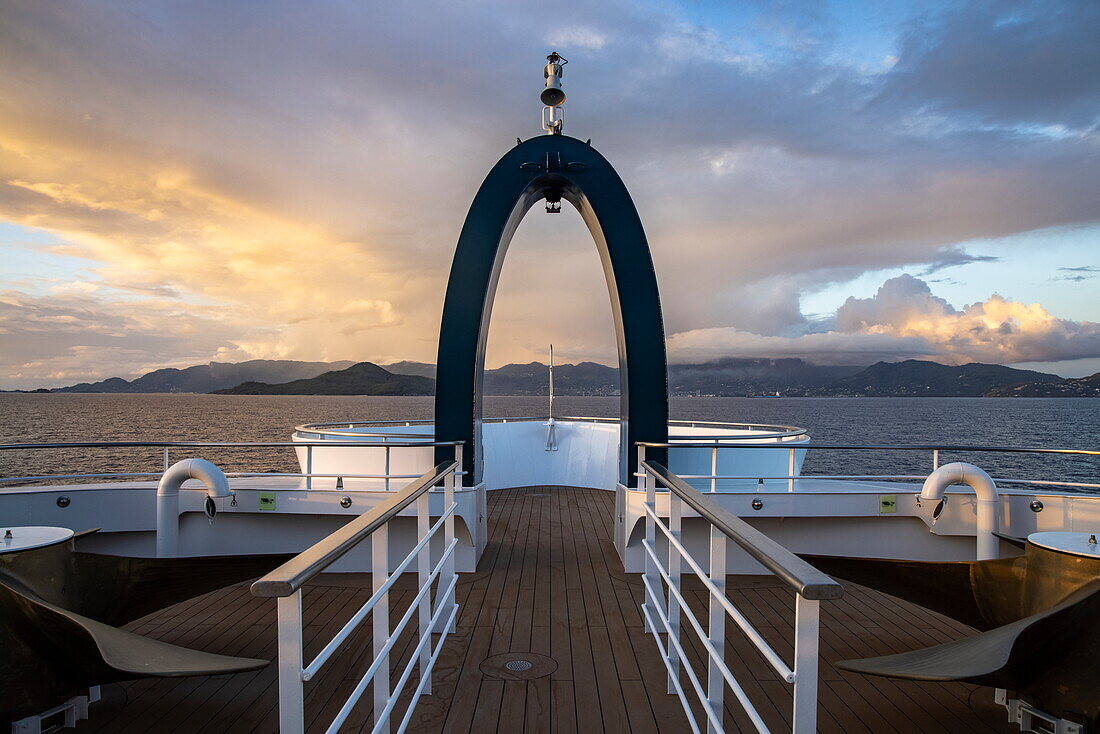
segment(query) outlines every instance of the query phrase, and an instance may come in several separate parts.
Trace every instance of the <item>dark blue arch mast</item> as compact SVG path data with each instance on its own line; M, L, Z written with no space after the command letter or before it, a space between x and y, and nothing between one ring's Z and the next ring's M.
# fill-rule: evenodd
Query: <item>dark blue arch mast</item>
M621 387L620 481L633 486L633 448L636 441L666 442L668 421L667 376L663 321L656 278L647 241L636 207L619 176L605 158L588 144L564 135L542 135L518 144L492 168L475 197L464 224L453 261L444 305L439 343L435 411L436 440L465 440L464 470L478 482L482 475L481 424L485 349L495 291L507 248L523 217L535 202L568 200L579 211L593 237L602 261L616 324ZM664 452L648 454L661 461ZM441 449L441 462L450 454Z

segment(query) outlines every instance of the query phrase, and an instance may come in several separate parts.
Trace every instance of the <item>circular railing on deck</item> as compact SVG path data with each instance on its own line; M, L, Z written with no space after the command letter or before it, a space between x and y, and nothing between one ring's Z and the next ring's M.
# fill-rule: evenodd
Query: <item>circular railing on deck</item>
M697 420L670 420L670 441L697 441L701 440L720 441L784 441L804 437L808 441L807 430L796 426ZM303 424L295 427L293 437L306 439L311 436L335 436L349 438L379 438L384 441L391 438L399 438L403 440L431 440L430 435L384 430L388 428L434 425L432 418L411 420L373 421L347 421ZM548 416L524 416L485 418L484 423L533 422L548 421ZM676 435L672 432L676 427L689 428L711 428L723 431L741 431L744 433L709 435L692 433ZM604 423L619 423L619 418L579 416L561 416L556 421ZM362 430L376 428L382 430Z

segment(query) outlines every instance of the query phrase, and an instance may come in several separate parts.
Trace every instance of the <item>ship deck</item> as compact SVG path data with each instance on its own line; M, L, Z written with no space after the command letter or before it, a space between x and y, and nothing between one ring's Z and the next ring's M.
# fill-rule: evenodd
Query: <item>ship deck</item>
M555 486L490 492L488 499L490 541L476 573L462 575L458 588L460 616L435 668L433 695L421 698L409 732L683 732L689 728L677 697L666 693L665 669L652 639L643 633L640 580L624 573L612 543L613 493ZM970 627L861 586L847 584L841 600L822 602L820 732L1014 732L988 688L956 683L919 683L867 677L836 670L836 660L893 653L972 635ZM103 686L103 698L79 732L273 732L278 730L276 665L258 671L230 676L135 681ZM186 601L132 623L128 628L154 638L217 653L275 659L276 653L275 603L270 599L253 598L244 583ZM320 576L304 594L306 655L309 660L369 595L369 574L337 574ZM727 631L727 661L771 730L790 730L791 691L732 624ZM323 731L370 662L368 623L305 689L308 731ZM776 650L790 660L794 597L771 578L730 576L728 594ZM533 679L522 680L485 660L509 653L534 653ZM726 729L731 732L755 731L730 691L726 691ZM395 623L414 595L412 579L402 579L390 598ZM369 690L350 718L346 731L370 731L371 697ZM698 616L705 621L705 593L685 579L685 591ZM390 662L400 673L415 640L407 633ZM689 630L683 636L699 670L699 645Z

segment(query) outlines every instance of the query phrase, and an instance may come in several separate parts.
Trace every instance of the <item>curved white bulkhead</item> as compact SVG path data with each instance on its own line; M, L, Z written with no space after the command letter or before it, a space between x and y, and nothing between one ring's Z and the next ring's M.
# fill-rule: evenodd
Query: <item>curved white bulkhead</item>
M548 426L544 420L507 420L487 421L483 424L484 482L487 490L529 486L567 486L615 490L618 480L620 430L617 420L555 419L555 451L547 450ZM326 440L364 443L363 448L296 448L302 473L333 475L314 478L313 488L334 488L339 477L344 487L380 488L384 481L348 475L408 474L415 477L434 466L434 447L386 447L386 442L403 442L411 438L429 439L433 434L432 424L335 428L294 433L295 442ZM669 454L669 469L681 475L733 475L753 477L776 477L799 473L809 444L809 436L779 436L776 432L741 428L672 424L669 432L678 440L713 440L791 444L793 451L760 450L720 451L715 454L707 448L672 448Z

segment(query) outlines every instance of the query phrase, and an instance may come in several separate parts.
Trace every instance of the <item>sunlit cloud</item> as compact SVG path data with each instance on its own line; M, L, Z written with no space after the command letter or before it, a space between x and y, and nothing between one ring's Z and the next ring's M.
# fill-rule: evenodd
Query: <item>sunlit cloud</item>
M434 360L443 288L461 221L483 174L516 137L538 133L536 97L548 44L570 57L568 133L588 138L614 162L638 202L654 254L671 345L682 354L836 354L835 360L922 354L939 359L1067 359L1091 333L1033 307L975 292L983 307L936 314L933 329L888 318L829 338L798 308L801 293L891 267L922 275L976 261L959 242L1099 221L1094 192L1100 188L1094 4L1069 2L1052 13L1041 3L1021 3L1008 30L996 6L961 7L890 30L899 39L881 67L861 69L842 61L837 21L824 9L767 8L737 32L677 3L591 2L568 9L569 23L547 23L545 8L493 1L477 4L220 3L52 3L12 0L0 29L0 220L55 234L48 253L82 265L65 283L4 279L6 319L0 323L0 386L31 386L82 370L90 377L129 376L146 367L250 358ZM494 313L490 363L538 359L551 339L571 358L614 359L607 295L589 237L577 221L532 214L510 255ZM1026 75L1001 75L995 93L981 84L990 69L981 59L1025 58L1041 51L1043 62Z
M1023 304L994 294L985 300L957 309L933 294L927 283L908 274L887 280L872 298L850 298L834 313L830 330L790 337L761 335L737 329L721 328L694 330L672 335L669 340L670 354L675 361L707 360L725 356L776 356L801 357L817 363L862 364L872 361L913 358L932 359L949 364L1046 362L1100 357L1100 324L1059 319L1038 304Z

